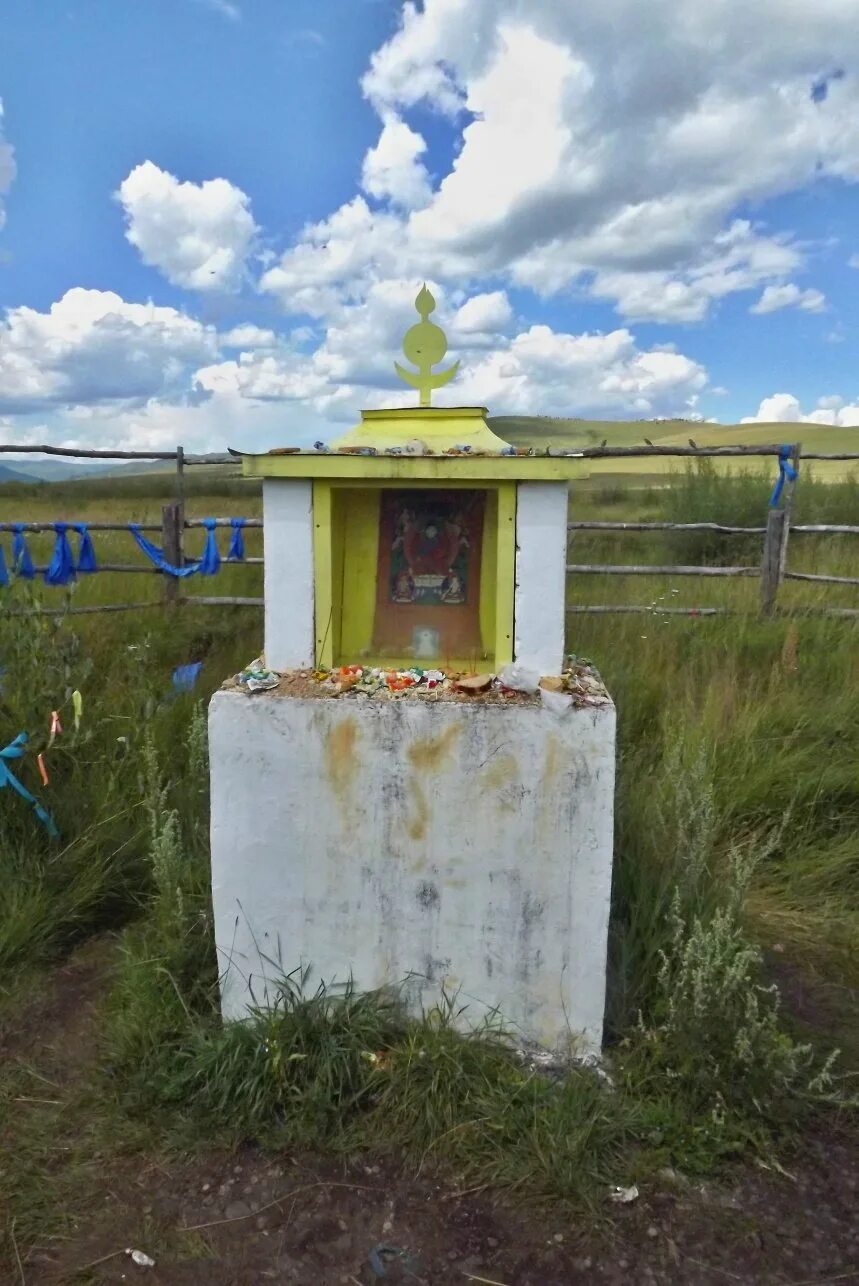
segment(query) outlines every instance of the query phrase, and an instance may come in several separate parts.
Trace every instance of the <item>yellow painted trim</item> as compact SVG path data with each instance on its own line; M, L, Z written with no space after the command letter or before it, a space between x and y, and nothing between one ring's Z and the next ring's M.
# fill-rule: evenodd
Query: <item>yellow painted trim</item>
M352 481L385 483L435 482L443 486L472 485L477 482L497 481L507 483L523 480L561 481L588 476L591 461L569 457L435 456L366 456L318 453L309 454L242 456L244 476L262 478L305 478L335 480L342 484Z
M315 658L317 667L326 668L332 666L334 651L334 602L332 528L332 489L329 482L316 481L313 488L313 541L315 596L314 622L315 628Z
M346 514L338 492L332 488L330 522L332 549L331 559L332 579L331 637L332 657L336 660L341 651L344 610L344 588L345 564L348 536L346 524Z
M359 661L372 647L372 633L375 616L376 582L365 570L377 564L379 492L392 482L361 479L339 480L316 479L313 486L313 520L315 600L315 659L320 668ZM516 481L487 484L489 493L483 541L479 614L481 639L487 665L496 671L513 659L516 543L515 539ZM473 487L474 483L444 479L429 481L429 487ZM474 670L476 658L466 661L447 662L449 668ZM407 668L410 662L377 659L373 663Z
M498 488L497 485L486 487L487 500L485 508L481 558L479 618L481 643L484 651L489 657L493 657L496 640L495 622L496 613L497 574Z
M458 407L413 407L375 408L361 411L362 422L373 423L396 422L419 420L424 423L443 423L451 419L472 420L482 420L488 415L488 408L484 406L462 406Z
M376 479L358 478L330 479L330 487L335 491L365 490L380 491L384 489L399 490L411 487L411 482L384 478ZM419 490L431 490L482 489L496 491L499 485L497 481L478 483L473 481L442 478L419 482Z
M483 407L435 408L425 407L361 411L361 422L346 433L334 439L330 445L335 448L368 446L381 451L389 447L402 447L412 441L423 443L435 453L467 444L471 449L497 454L508 444L492 430L486 421L487 410Z
M339 644L335 650L335 659L341 663L354 663L372 651L375 618L377 583L375 574L378 569L379 521L381 488L365 486L360 489L334 487L334 511L341 513L344 545L341 590L342 614Z
M498 489L497 546L495 583L496 587L496 601L494 667L496 671L513 659L514 635L516 540L515 535L516 505L516 483L509 483Z

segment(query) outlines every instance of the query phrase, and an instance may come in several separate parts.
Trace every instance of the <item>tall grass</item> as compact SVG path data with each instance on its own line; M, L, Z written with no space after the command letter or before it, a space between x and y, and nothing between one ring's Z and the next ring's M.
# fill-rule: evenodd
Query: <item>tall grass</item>
M854 946L859 925L859 778L859 628L845 620L692 620L670 617L572 618L569 646L598 662L618 705L620 738L608 1028L616 1091L587 1069L548 1079L517 1059L503 1030L487 1029L466 1040L454 1033L445 1006L422 1023L408 1020L389 997L303 993L297 979L285 979L280 1003L247 1024L220 1025L208 889L204 695L260 649L260 617L185 609L164 619L154 613L99 620L0 617L0 661L5 667L0 712L8 739L27 729L37 751L46 745L50 710L61 709L67 729L48 757L52 784L42 789L31 757L19 771L55 815L63 838L52 842L18 796L0 792L0 967L7 987L19 969L56 958L85 936L107 929L119 933L119 959L102 1023L101 1058L105 1083L125 1111L207 1139L214 1133L346 1150L400 1148L422 1165L445 1160L482 1182L525 1185L533 1194L586 1198L598 1186L666 1160L704 1169L748 1144L767 1149L813 1104L833 1095L825 1060L793 1039L763 986L762 946L778 945L784 958L848 987L859 982ZM751 493L749 479L689 478L680 483L690 511L737 522ZM169 683L172 667L194 657L205 661L198 694L176 696ZM84 722L71 731L70 692L84 692ZM676 502L667 491L658 512L673 514ZM721 585L718 592L740 596L743 587ZM635 510L635 493L616 503Z

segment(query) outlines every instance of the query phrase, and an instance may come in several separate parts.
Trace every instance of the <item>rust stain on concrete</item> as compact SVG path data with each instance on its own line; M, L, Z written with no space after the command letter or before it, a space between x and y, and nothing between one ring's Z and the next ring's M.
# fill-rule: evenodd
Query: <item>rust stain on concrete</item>
M439 735L415 740L407 749L408 758L415 769L422 774L440 769L459 735L461 729L456 725L452 725ZM430 810L426 792L420 781L415 781L410 788L410 794L414 809L413 815L407 823L407 832L412 840L419 841L425 837L430 814Z
M359 765L359 760L355 749L358 738L358 728L354 717L350 716L337 723L328 733L326 739L326 760L329 779L336 794L341 797L347 795L351 792Z
M554 786L555 780L559 775L561 769L560 746L558 737L553 733L549 733L546 740L546 751L543 772L546 786L550 788Z
M407 830L410 837L414 840L420 840L425 836L429 817L429 809L424 790L418 783L412 789L412 796L415 810L414 815L407 824Z
M484 769L481 775L481 786L491 789L499 789L516 779L518 772L518 764L514 755L509 753L495 755Z
M460 733L460 728L456 725L452 725L438 736L424 738L414 741L407 751L409 759L415 768L426 771L438 768L446 757Z
M550 818L557 809L558 792L563 768L561 744L556 734L550 732L547 736L538 798L537 825L538 836L542 841L549 832Z

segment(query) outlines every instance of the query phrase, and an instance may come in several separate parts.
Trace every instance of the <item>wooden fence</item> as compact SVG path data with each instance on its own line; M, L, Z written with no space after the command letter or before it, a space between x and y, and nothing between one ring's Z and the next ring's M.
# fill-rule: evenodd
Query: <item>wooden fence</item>
M791 524L796 478L800 461L859 461L859 452L802 453L799 442L790 445L788 461L795 476L785 478L778 505L768 506L762 526L732 526L710 521L682 523L666 522L570 521L568 531L645 533L660 531L717 533L727 535L759 535L763 538L761 562L753 565L615 564L567 563L568 576L594 575L758 578L760 582L759 609L766 616L777 611L779 590L786 580L859 586L859 577L790 571L787 562L789 540L794 534L859 534L859 524ZM0 453L33 454L108 460L173 461L176 467L175 500L163 506L161 524L140 524L142 532L159 533L164 557L177 567L185 564L184 538L186 530L204 527L203 519L188 518L185 511L184 470L197 465L235 465L235 456L222 453L191 455L182 450L148 452L75 449L32 445L0 445ZM593 447L578 449L548 448L546 455L591 459L667 457L688 458L785 457L783 445L698 446L690 438L688 446ZM263 606L263 597L182 595L180 579L143 564L99 563L99 571L154 574L163 576L162 602L126 603L74 608L40 609L46 613L122 611L162 605L176 607L188 603L206 606ZM733 610L726 606L660 606L616 603L567 606L569 614L653 613L707 617L728 614ZM51 522L16 523L0 522L0 530L52 531ZM85 524L92 531L128 531L128 524L95 521ZM815 608L817 612L838 617L859 617L859 608ZM262 519L245 519L247 528L262 528ZM230 527L230 517L215 518L216 527ZM245 557L245 565L264 564L262 557Z

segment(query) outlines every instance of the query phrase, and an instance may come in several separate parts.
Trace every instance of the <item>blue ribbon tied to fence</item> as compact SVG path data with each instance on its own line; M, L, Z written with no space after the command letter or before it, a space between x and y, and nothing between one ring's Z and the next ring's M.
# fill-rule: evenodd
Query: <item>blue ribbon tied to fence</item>
M172 675L172 684L175 692L187 692L193 690L199 676L203 663L198 661L184 664L176 667Z
M53 524L55 535L55 543L51 559L44 573L44 582L49 585L65 585L76 579L76 572L74 560L68 537L68 523L58 522Z
M218 572L221 561L216 539L216 520L210 517L203 520L203 525L206 530L206 540L202 556L199 560L178 566L170 562L165 556L162 549L144 535L138 523L129 523L129 529L143 552L147 555L154 565L167 574L176 577L185 577L198 573L211 576Z
M35 569L24 531L24 523L16 523L13 528L13 544L12 549L13 569L16 575L24 579L33 579L35 575Z
M790 460L792 448L790 444L784 444L780 446L778 456L779 474L774 486L769 502L770 507L776 506L780 501L785 481L795 481L798 475L798 469Z
M96 573L98 569L92 538L86 523L76 523L75 529L79 536L79 550L76 570L81 573Z
M243 530L246 521L244 517L231 517L230 521L232 532L226 561L244 561L245 555L245 548Z
M27 748L28 736L27 732L22 732L6 747L0 751L0 790L8 786L14 790L26 801L32 805L35 813L51 836L58 837L59 831L52 817L36 798L16 777L9 767L9 762L23 757Z

